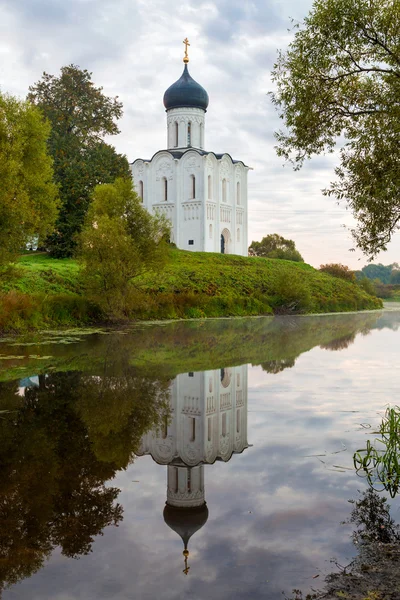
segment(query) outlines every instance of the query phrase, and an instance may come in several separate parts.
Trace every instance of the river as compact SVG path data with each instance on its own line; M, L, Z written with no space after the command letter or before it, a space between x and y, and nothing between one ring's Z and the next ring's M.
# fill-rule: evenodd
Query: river
M294 587L307 593L322 586L325 576L349 562L358 552L351 539L353 527L348 521L353 504L367 487L367 480L354 470L353 454L373 438L387 406L398 403L398 361L400 341L400 308L393 305L392 310L358 314L244 319L141 325L117 332L55 332L0 342L0 589L5 600L198 599L222 600L290 597ZM400 519L398 498L390 499L392 517Z

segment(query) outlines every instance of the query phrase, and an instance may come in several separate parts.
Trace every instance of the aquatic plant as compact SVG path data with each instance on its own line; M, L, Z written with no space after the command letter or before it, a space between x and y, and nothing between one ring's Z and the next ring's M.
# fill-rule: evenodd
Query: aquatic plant
M377 432L381 437L375 439L374 443L367 439L366 448L359 449L355 452L353 458L354 466L358 475L367 479L368 483L374 490L379 491L385 490L389 492L390 496L394 498L398 492L400 487L400 409L398 405L393 408L387 408L378 431Z

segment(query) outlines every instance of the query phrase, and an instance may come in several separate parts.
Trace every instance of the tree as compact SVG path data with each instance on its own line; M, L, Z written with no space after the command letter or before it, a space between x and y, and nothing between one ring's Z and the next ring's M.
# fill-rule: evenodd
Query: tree
M298 251L296 250L294 241L286 239L277 234L270 234L263 238L261 242L253 241L249 248L249 255L259 256L267 258L273 258L282 259L300 262L304 262L304 260Z
M84 264L83 279L89 295L100 305L108 316L128 316L130 299L129 294L132 290L132 280L146 271L159 269L164 264L166 256L166 241L169 231L168 225L163 217L150 215L143 207L133 187L132 178L128 179L118 179L112 184L103 184L95 188L91 205L87 215L85 225L79 237L80 247L79 256Z
M352 233L357 246L371 257L384 250L400 223L400 37L400 0L316 0L312 10L305 19L303 26L297 25L294 39L285 53L280 52L272 73L277 89L271 96L287 129L276 134L278 142L277 153L298 167L315 154L334 151L336 144L340 143L340 165L335 169L336 179L324 193L346 201L358 223Z
M50 132L50 126L43 118L39 110L27 102L0 93L0 267L13 259L33 235L42 240L52 229L57 216L58 194L57 187L53 181L52 159L47 152L47 142Z
M48 238L48 246L53 256L60 257L72 255L76 247L75 235L81 230L88 208L91 194L95 186L101 183L110 183L117 177L130 178L130 169L126 157L117 153L114 147L104 142L103 137L107 135L115 135L120 133L115 121L122 116L122 104L118 99L105 96L101 88L96 88L91 80L92 74L74 65L61 67L61 73L58 77L44 73L42 79L30 88L29 100L39 106L52 125L52 131L49 140L49 150L54 160L55 178L60 186L60 194L62 203L55 233Z

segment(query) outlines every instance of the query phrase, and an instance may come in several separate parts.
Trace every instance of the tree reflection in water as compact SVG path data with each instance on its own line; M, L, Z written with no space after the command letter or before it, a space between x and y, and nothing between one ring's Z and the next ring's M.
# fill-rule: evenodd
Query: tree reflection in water
M65 556L72 557L89 553L94 539L107 525L117 525L122 519L122 508L116 501L119 492L118 488L105 486L105 482L113 477L117 470L125 468L132 459L144 432L157 425L166 412L169 382L137 376L128 366L116 377L106 369L101 375L84 375L78 372L53 374L39 377L38 386L19 390L17 383L0 385L0 409L7 412L0 413L0 517L0 591L37 571L57 545Z
M339 565L340 571L328 575L325 579L325 585L322 590L304 595L300 590L294 590L289 600L335 600L339 598L350 600L395 600L399 599L400 577L398 566L400 555L400 526L391 518L387 501L370 487L362 495L361 500L349 502L355 504L348 522L355 524L356 528L352 535L354 544L358 547L358 555L346 568Z

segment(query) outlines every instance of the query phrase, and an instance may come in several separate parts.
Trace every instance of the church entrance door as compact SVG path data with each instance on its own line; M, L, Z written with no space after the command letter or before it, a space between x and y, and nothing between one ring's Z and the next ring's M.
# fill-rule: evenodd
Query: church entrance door
M224 254L225 252L225 239L223 234L221 234L221 253Z

